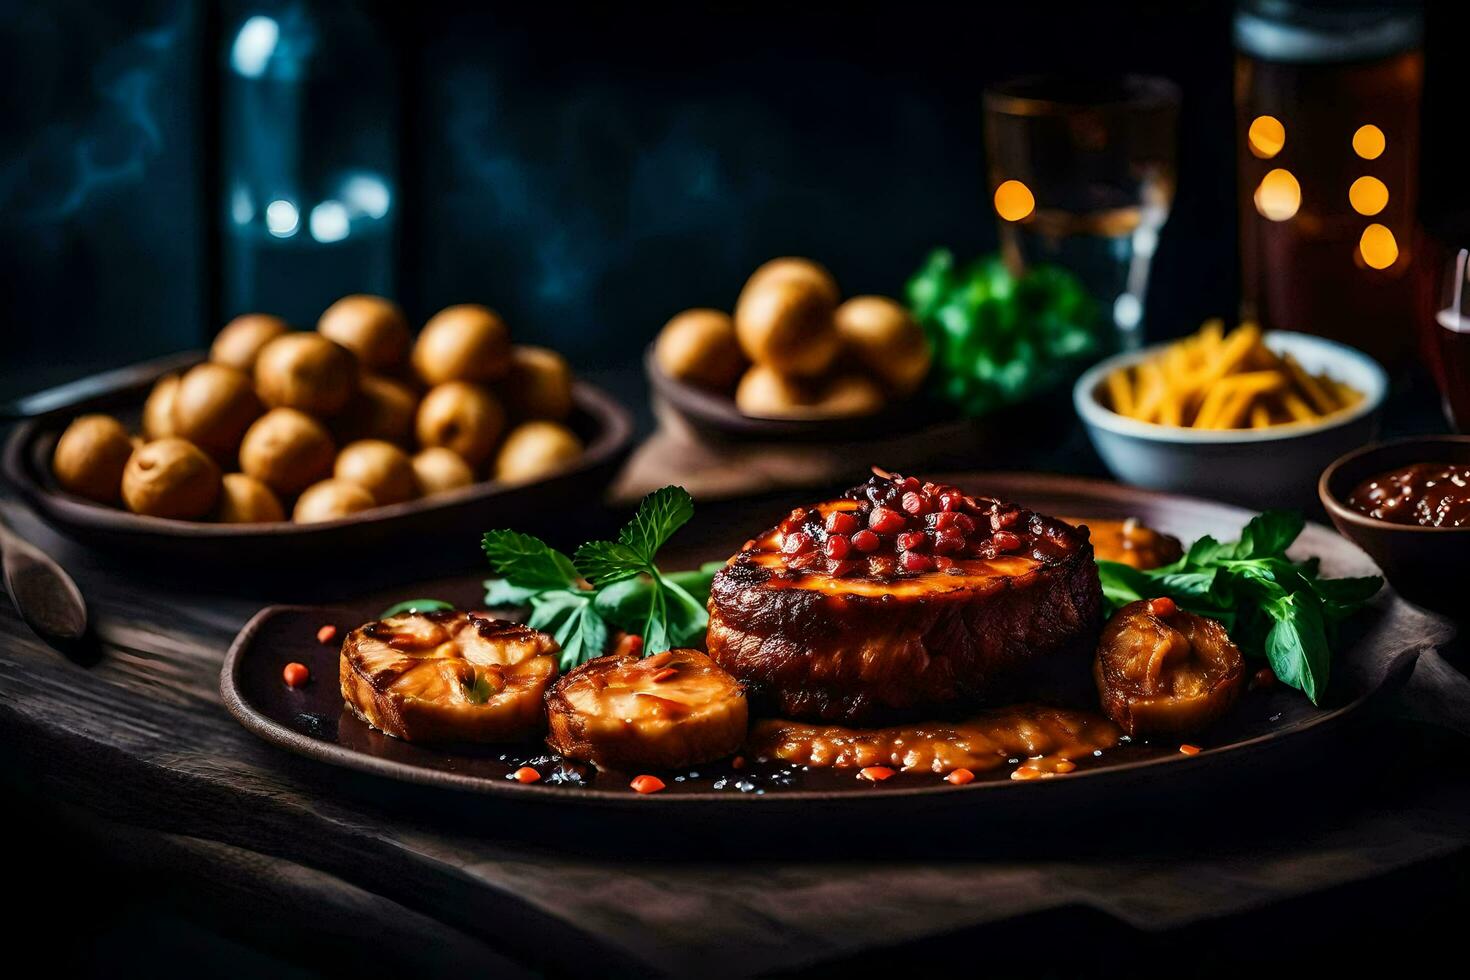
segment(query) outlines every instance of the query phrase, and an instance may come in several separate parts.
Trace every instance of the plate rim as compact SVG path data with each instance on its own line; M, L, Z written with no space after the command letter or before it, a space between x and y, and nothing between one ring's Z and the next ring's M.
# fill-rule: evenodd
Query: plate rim
M644 799L658 800L658 805L690 807L741 799L777 806L781 803L836 803L857 805L900 798L937 799L945 794L979 790L992 794L1004 791L1063 792L1063 787L1095 784L1100 777L1120 777L1168 765L1187 770L1290 743L1357 715L1371 701L1404 680L1422 653L1436 644L1432 640L1395 656L1379 682L1343 704L1324 711L1284 731L1269 732L1189 755L1161 756L1067 774L1065 779L1021 781L984 780L964 786L894 786L873 793L793 789L759 795L708 790L644 796L619 789L524 784L437 770L372 755L296 732L251 705L240 691L238 676L246 650L265 622L282 614L324 609L331 605L271 604L257 611L239 631L226 653L220 672L220 695L225 707L245 729L267 742L300 756L347 769L418 785L520 801L578 801L598 805L643 805ZM1246 512L1244 508L1203 498L1139 489L1088 477L1008 471L984 472L983 476L997 484L1029 484L1042 493L1093 491L1116 500L1134 500L1143 497L1209 508ZM1447 618L1426 610L1422 613L1443 624L1453 638L1455 627ZM1389 603L1407 603L1386 584L1383 592ZM1341 537L1329 527L1309 521L1307 525ZM940 473L937 478L954 478L958 473Z

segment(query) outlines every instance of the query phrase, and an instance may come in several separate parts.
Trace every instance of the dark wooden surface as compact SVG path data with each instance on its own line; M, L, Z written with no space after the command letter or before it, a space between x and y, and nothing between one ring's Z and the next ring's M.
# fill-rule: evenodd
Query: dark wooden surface
M1414 723L1426 704L1448 718L1466 708L1428 675L1465 679L1436 655L1370 725L1259 783L1113 814L1063 813L1048 823L936 830L923 822L837 827L820 809L785 829L627 822L402 787L293 756L249 736L219 705L220 658L240 625L267 601L330 601L377 584L443 574L434 557L391 556L391 566L354 564L324 576L260 575L239 579L86 552L51 534L11 501L0 500L16 529L67 565L90 601L101 648L69 661L39 642L7 606L0 608L0 751L18 798L57 809L38 830L97 849L128 895L137 874L164 876L182 917L209 916L253 950L293 931L306 936L276 951L294 962L316 950L324 972L350 969L353 953L383 973L414 965L428 973L476 962L488 972L739 975L809 969L910 968L983 950L991 967L1049 964L1115 971L1138 947L1166 951L1197 940L1217 943L1216 969L1250 958L1239 937L1274 937L1287 957L1316 948L1283 939L1321 915L1349 937L1440 923L1446 898L1464 903L1470 816L1465 740ZM61 894L72 917L86 882L55 882L56 859L49 854L20 880L28 894ZM611 523L589 512L585 524Z

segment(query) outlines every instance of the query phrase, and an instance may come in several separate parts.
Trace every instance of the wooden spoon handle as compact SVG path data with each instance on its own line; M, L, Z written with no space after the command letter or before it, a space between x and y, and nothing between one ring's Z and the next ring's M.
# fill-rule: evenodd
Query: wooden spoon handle
M0 520L0 566L6 591L20 616L34 632L49 644L63 650L68 650L80 644L87 635L88 615L85 601L73 579L49 555L19 537Z

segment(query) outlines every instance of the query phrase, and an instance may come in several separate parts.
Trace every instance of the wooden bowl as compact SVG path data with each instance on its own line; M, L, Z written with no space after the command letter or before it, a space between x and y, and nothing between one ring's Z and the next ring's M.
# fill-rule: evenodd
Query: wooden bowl
M1433 462L1470 463L1470 436L1441 435L1408 438L1372 445L1348 453L1329 465L1319 479L1318 494L1336 529L1369 554L1399 593L1409 600L1460 619L1467 618L1467 597L1470 593L1470 526L1439 528L1404 525L1376 519L1346 505L1347 498L1362 481L1381 473L1414 463Z
M76 540L92 546L126 552L131 557L189 562L197 566L222 567L316 564L371 552L388 555L395 546L423 547L430 541L455 541L472 558L480 531L493 527L542 527L560 508L594 506L627 457L634 428L630 413L600 389L579 380L573 383L573 413L566 423L583 440L586 450L574 463L543 479L522 485L483 481L447 494L377 508L336 521L302 525L285 522L228 525L147 517L92 502L60 490L49 465L58 438L72 418L87 411L113 411L127 423L136 417L149 388L166 370L140 373L70 409L21 423L9 435L0 464L5 479L49 523Z
M699 434L719 440L774 442L860 442L958 420L959 416L953 408L920 395L886 405L876 414L858 417L795 419L749 417L740 411L731 395L712 391L669 376L656 364L651 344L645 354L646 372L656 398L677 414Z

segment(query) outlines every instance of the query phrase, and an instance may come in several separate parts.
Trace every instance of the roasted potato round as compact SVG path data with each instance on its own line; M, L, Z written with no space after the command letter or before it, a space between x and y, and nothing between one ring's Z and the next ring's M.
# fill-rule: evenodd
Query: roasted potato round
M277 408L266 413L247 430L240 448L240 465L245 473L261 481L282 497L290 497L309 485L326 477L331 471L335 454L335 446L327 430L313 418L294 408Z
M269 342L289 332L289 325L279 317L267 314L252 313L237 316L226 325L216 337L210 349L209 358L211 362L228 366L248 373L252 372L260 351Z
M293 522L301 524L316 523L335 520L373 508L377 505L371 493L357 484L335 479L329 479L314 484L305 490L297 500L292 515Z
M283 521L285 517L283 506L274 493L262 481L243 473L228 473L223 476L220 496L214 516L220 523L258 523Z
M135 448L126 429L113 417L100 414L90 414L78 417L69 424L57 444L52 459L53 472L59 484L70 493L101 503L116 503L120 498L124 469Z
M876 381L865 375L853 374L835 377L821 386L817 397L806 410L809 416L827 418L859 417L875 414L885 406L884 392Z
M834 308L840 300L840 290L833 276L824 266L810 259L798 257L780 257L766 262L756 269L748 279L745 288L747 290L771 281L783 279L796 279L808 284L821 294Z
M248 375L241 370L221 363L208 362L193 367L181 378L173 401L171 434L189 440L218 459L227 460L234 456L246 429L264 412Z
M389 505L413 499L419 493L412 461L402 449L386 441L369 439L354 442L344 447L337 456L333 475L336 480L354 483L369 491L379 505Z
M741 293L734 315L737 340L750 360L790 376L812 377L823 374L830 368L840 349L840 342L833 323L835 304L829 295L810 279L794 276L755 276Z
M655 364L667 375L705 388L729 392L749 363L737 340L734 323L730 315L715 309L690 309L674 316L661 330L655 343L654 354Z
M413 390L401 382L376 375L365 375L360 379L359 388L345 409L332 419L332 430L339 440L345 443L362 439L381 439L405 446L412 440L418 398Z
M490 392L481 386L462 381L449 381L441 384L430 390L419 407L416 423L417 440L425 447L442 446L454 451L473 467L478 467L489 458L505 427L505 414L500 404Z
M347 405L357 387L358 369L354 355L344 347L317 333L294 333L275 338L261 350L255 366L256 387L261 400L271 408L285 407L298 409L323 418L335 415Z
M918 390L928 373L931 361L930 345L922 330L906 308L889 298L878 296L858 296L843 302L835 312L834 323L844 346L853 353L865 369L883 382L886 388L897 397L906 397Z
M451 450L441 447L431 447L416 454L411 460L420 495L427 497L468 486L475 482L474 470L463 459Z
M405 316L396 303L378 296L360 294L343 297L331 305L320 317L317 327L319 333L353 352L362 366L369 371L395 373L405 364L411 344L411 336Z
M181 380L177 374L169 374L160 378L154 385L145 402L142 418L142 431L147 440L161 439L173 435L173 407Z
M496 387L507 411L514 418L564 420L572 411L572 377L567 361L558 353L543 347L516 345L511 348L511 362L508 374Z
M213 509L221 491L221 475L218 465L200 448L181 438L169 437L151 442L132 453L124 470L122 482L122 496L129 510L145 516L190 520L203 518Z
M564 426L551 421L537 420L521 424L509 433L497 454L493 472L496 479L507 482L530 482L562 467L580 456L584 448L577 436Z
M481 305L463 304L443 309L426 323L413 347L412 362L414 370L425 384L433 386L450 381L487 382L504 378L511 366L511 346L508 328L497 313Z
M736 405L743 414L755 418L799 418L809 416L816 397L807 385L793 380L766 366L756 365L748 369L741 378L735 394Z

